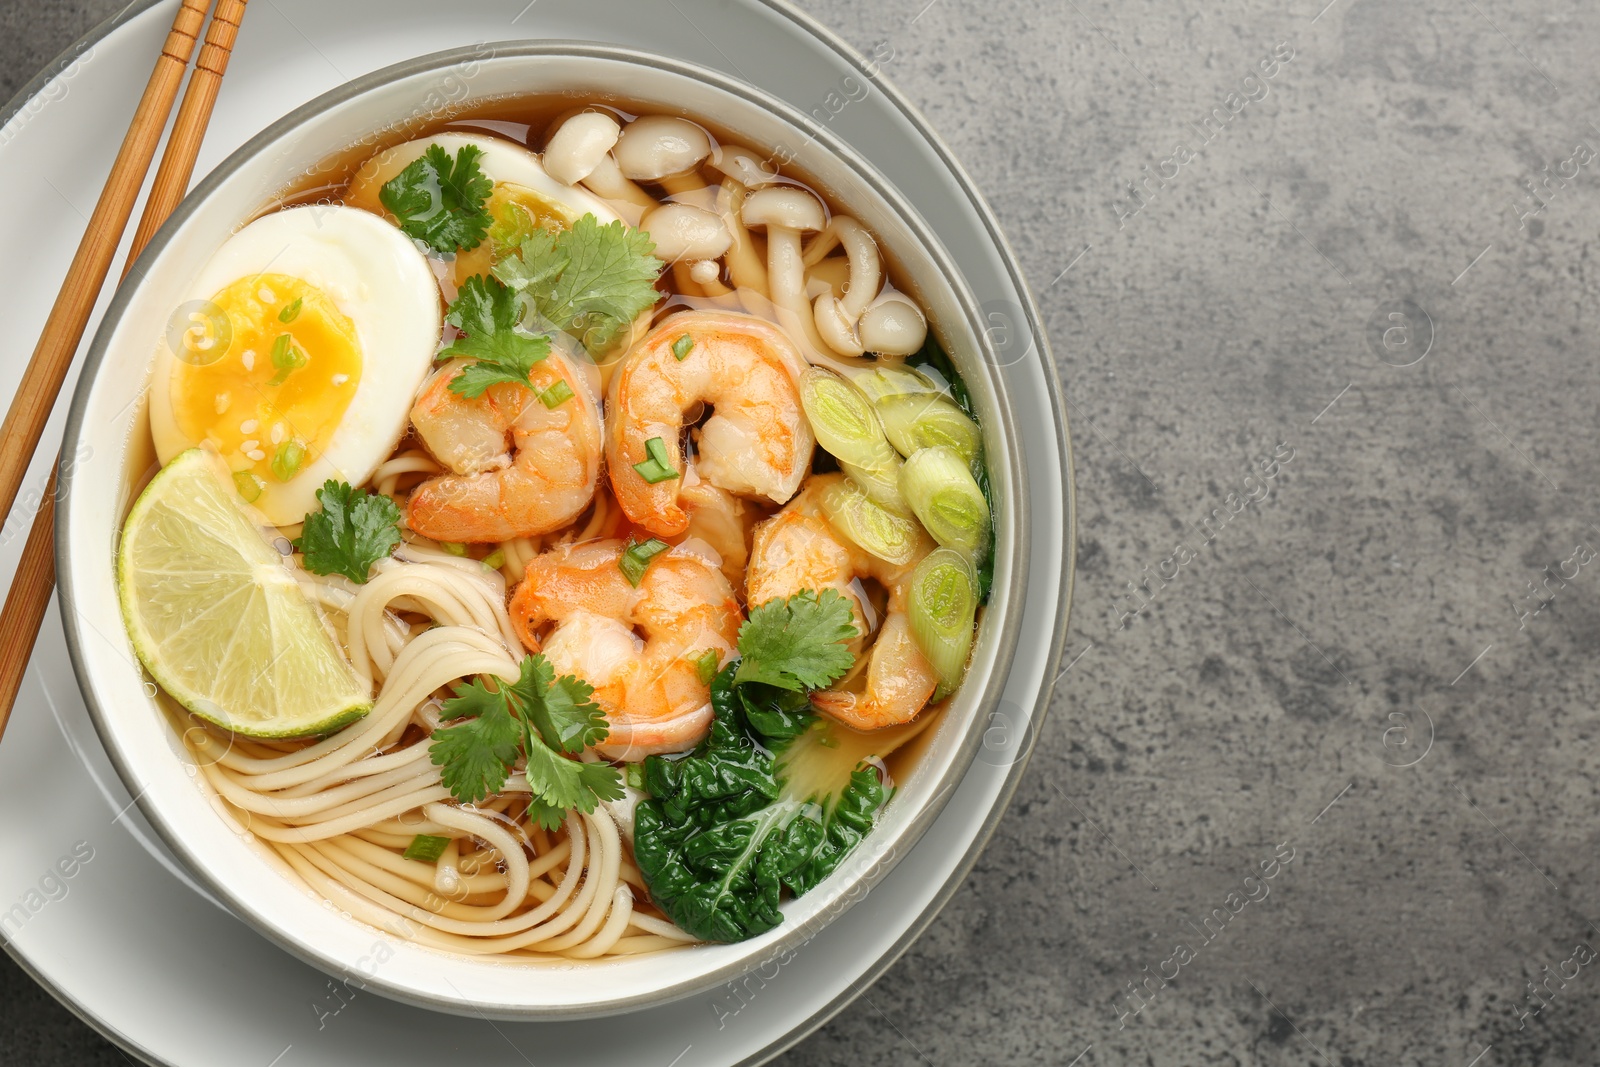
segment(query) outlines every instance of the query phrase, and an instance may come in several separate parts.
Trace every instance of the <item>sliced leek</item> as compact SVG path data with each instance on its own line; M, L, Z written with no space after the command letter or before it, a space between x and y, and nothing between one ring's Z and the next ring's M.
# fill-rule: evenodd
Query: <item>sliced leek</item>
M924 527L940 545L953 549L973 560L978 560L988 548L991 518L987 503L964 457L952 448L939 445L916 450L904 463L899 477L902 494Z
M851 382L875 404L886 398L894 396L929 396L940 395L943 391L939 385L921 372L901 364L888 363L879 364L851 373Z
M908 619L914 640L941 680L933 698L940 699L960 685L973 644L975 616L978 602L977 577L970 561L960 553L947 548L939 548L930 553L917 564L911 575L908 602Z
M877 402L876 410L888 440L900 454L907 457L923 448L943 446L954 449L969 466L976 463L982 447L981 433L977 424L951 400L941 395L899 395L887 397Z
M869 553L892 564L905 565L915 559L919 548L928 544L916 519L897 514L875 504L863 489L848 479L838 479L829 482L820 494L819 504L830 524L839 534Z
M818 441L824 449L840 460L861 468L880 469L889 466L895 455L870 404L858 390L838 375L821 367L813 366L806 371L801 382L801 403Z
M904 517L911 517L912 513L900 490L899 483L900 471L903 463L898 454L892 452L886 465L872 468L857 466L840 460L840 469L878 506Z

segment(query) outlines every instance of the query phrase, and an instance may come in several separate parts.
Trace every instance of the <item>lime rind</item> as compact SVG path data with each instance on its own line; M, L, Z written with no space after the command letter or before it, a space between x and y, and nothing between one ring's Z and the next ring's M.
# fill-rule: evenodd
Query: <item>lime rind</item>
M180 455L157 474L129 511L118 552L117 571L122 614L136 652L154 680L188 711L241 735L268 740L328 734L362 718L372 708L369 693L350 667L287 566L238 503L214 456L195 448Z

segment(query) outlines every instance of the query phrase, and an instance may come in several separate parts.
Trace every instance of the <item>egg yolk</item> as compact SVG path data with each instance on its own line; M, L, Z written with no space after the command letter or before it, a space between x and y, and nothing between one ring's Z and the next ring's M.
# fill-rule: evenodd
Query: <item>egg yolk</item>
M266 486L289 481L325 450L357 391L364 360L355 326L325 291L299 278L278 274L262 274L237 280L215 294L186 341L170 380L172 404L178 429L191 442L211 447L227 461L242 497L254 501Z
M537 230L545 230L554 233L569 228L576 218L567 207L529 188L510 182L496 182L485 206L492 220L486 239L473 249L459 252L455 266L455 277L458 283L475 274L487 274L497 258L527 235Z

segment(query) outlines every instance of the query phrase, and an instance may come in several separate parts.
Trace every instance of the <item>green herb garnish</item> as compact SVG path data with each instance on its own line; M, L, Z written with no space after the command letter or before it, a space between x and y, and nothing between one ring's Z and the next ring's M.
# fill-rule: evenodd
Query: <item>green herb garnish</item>
M483 150L473 145L462 146L453 157L442 146L434 144L381 188L379 196L384 207L395 216L403 233L428 245L434 252L447 255L459 249L469 250L481 243L492 221L486 207L494 185L477 166Z
M271 352L271 362L278 372L267 384L271 386L278 386L284 383L290 374L306 365L308 358L304 350L295 345L290 334L279 334L273 344Z
M721 655L716 649L708 649L695 660L697 675L702 684L709 685L714 679L719 670Z
M535 311L554 328L567 331L580 338L591 355L606 351L638 316L661 298L654 284L665 264L652 254L655 247L648 234L617 221L603 225L591 214L578 219L569 229L555 233L538 230L523 237L515 254L507 255L493 266L496 277L531 300Z
M373 494L330 478L316 494L321 509L306 515L301 536L292 543L303 555L306 568L316 574L341 574L359 584L367 582L372 564L388 555L401 540L399 528L400 511L393 499L383 494Z
M653 436L646 443L647 460L633 465L633 469L649 484L653 484L679 477L677 470L673 467L662 438Z
M688 334L682 334L672 344L671 349L676 359L681 362L687 356L694 346L693 338Z
M436 864L451 841L448 837L420 834L415 836L403 853L403 858L420 861L425 863Z
M848 671L855 658L846 643L857 635L851 601L832 588L819 594L804 590L784 600L774 599L751 610L739 633L740 664L734 680L739 683L761 683L792 691L822 688Z
M547 336L526 334L518 330L520 315L516 294L494 277L475 275L464 282L447 312L446 320L464 333L438 354L439 359L461 356L474 358L449 384L450 391L469 398L477 398L491 385L503 382L529 387L528 376L535 364L549 356L550 340Z
M303 302L303 298L298 297L280 311L278 317L279 321L286 324L294 321L299 315L302 309Z
M299 471L306 455L306 448L299 441L291 440L280 444L275 451L270 464L274 476L281 482L287 482Z
M240 495L246 502L255 502L260 496L264 488L264 482L250 471L240 471L233 474L233 480Z
M517 682L486 678L454 686L455 697L444 702L441 719L459 721L435 731L430 746L430 760L442 768L441 780L460 803L477 803L502 790L519 756L525 760L525 775L530 791L529 816L549 831L557 829L570 809L592 812L600 801L622 799L622 777L616 769L604 763L586 763L569 757L609 736L604 713L592 700L593 687L572 676L555 677L554 669L540 654L524 657Z
M651 538L643 542L637 542L630 536L627 546L618 561L619 568L630 585L637 588L650 561L656 556L670 547L667 543L655 538Z
M559 406L574 395L573 391L565 381L558 381L540 394L540 401L549 409L553 409Z

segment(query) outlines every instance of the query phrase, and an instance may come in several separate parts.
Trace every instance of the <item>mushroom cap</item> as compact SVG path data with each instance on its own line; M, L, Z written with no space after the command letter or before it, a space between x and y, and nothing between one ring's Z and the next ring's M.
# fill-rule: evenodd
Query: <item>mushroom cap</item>
M712 148L709 136L701 127L685 119L670 116L650 115L633 120L623 129L615 145L614 154L622 174L631 180L653 182L692 170L711 154Z
M716 259L728 251L733 237L720 216L691 205L669 202L652 209L641 220L640 227L649 233L656 246L655 255L671 263L681 259L698 260Z
M755 151L744 146L719 144L714 148L710 161L716 170L752 189L769 185L778 175L777 168Z
M547 143L543 158L545 169L552 176L568 185L574 185L590 175L606 154L617 142L621 128L611 115L600 112L582 112L565 121Z
M898 292L882 294L863 314L856 328L864 350L890 356L908 356L920 350L926 338L927 324L922 312L909 298Z
M789 229L794 231L813 232L823 229L826 223L823 206L819 199L812 193L796 186L779 186L760 189L749 194L743 206L742 219L746 226Z

